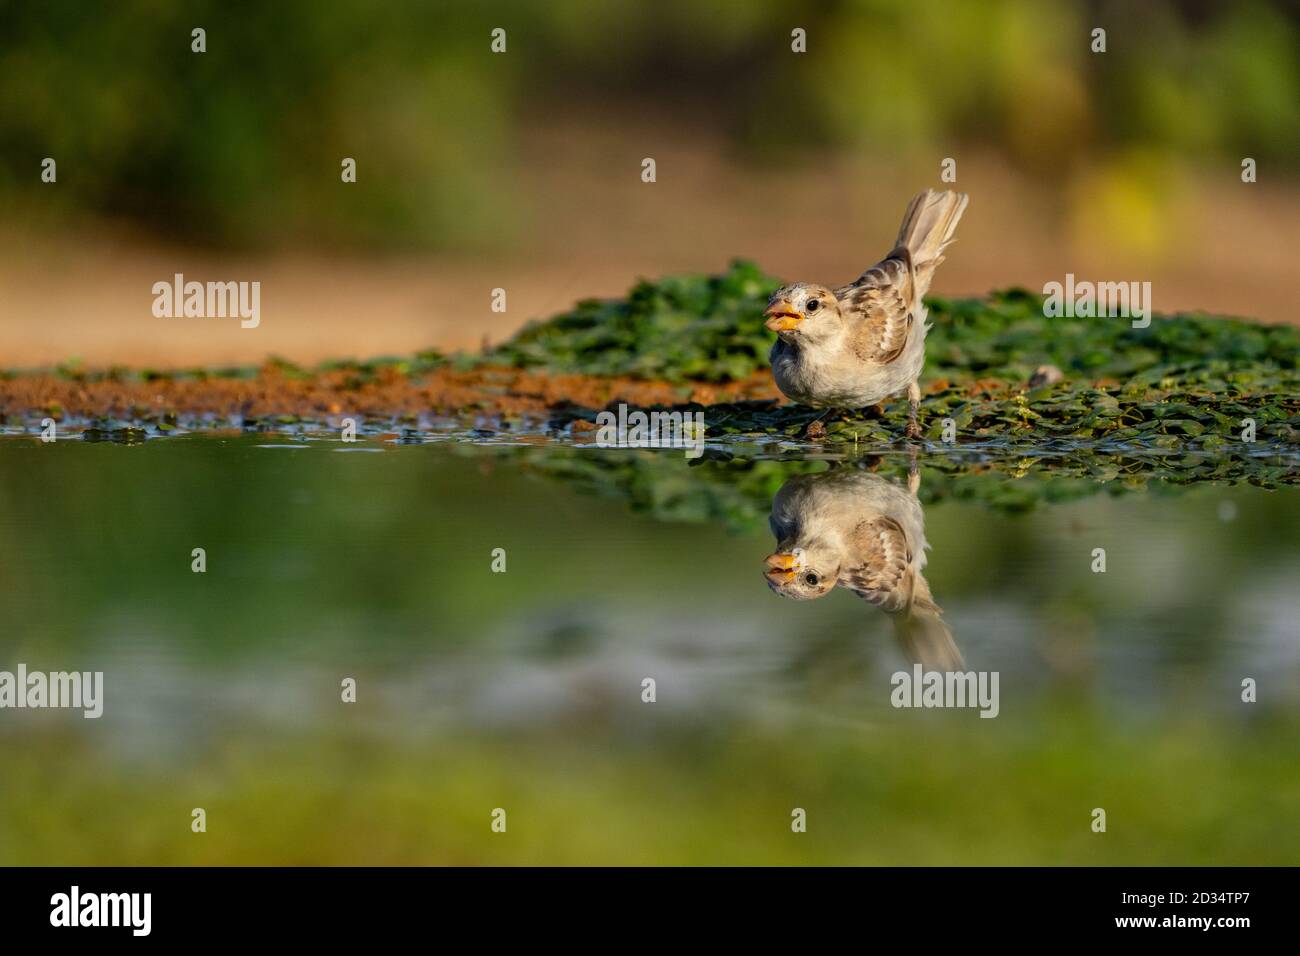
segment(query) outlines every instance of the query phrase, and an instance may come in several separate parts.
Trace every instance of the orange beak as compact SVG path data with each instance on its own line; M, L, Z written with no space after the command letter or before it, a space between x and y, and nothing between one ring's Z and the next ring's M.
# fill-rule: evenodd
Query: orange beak
M789 300L779 300L768 307L764 314L767 318L765 325L767 329L776 332L788 331L797 328L799 324L804 318L803 314L795 310Z
M774 583L783 584L792 580L796 574L797 560L793 554L774 553L766 558L764 576Z

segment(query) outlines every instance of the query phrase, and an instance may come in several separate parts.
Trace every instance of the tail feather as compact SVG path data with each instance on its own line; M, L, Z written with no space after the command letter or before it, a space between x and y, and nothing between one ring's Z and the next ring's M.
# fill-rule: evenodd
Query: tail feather
M925 577L918 572L913 583L911 597L906 607L892 616L895 636L906 657L913 663L920 663L928 670L952 671L964 669L964 660L949 628L942 618L942 609L934 602Z
M932 603L918 604L893 617L895 637L905 656L913 663L921 663L926 670L953 671L964 669L963 656L957 647L951 631L943 619L941 609Z
M928 189L915 196L909 204L902 221L896 245L909 253L919 289L918 294L923 295L928 289L934 270L943 260L943 252L953 240L956 227L968 203L968 196L950 191L940 193Z

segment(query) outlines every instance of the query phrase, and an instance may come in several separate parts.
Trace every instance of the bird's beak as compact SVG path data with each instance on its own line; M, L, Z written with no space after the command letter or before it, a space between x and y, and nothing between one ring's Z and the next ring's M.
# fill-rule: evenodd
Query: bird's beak
M765 325L767 329L776 332L788 331L797 328L799 324L804 318L803 314L795 310L789 300L779 300L768 307L764 314L767 318Z
M766 569L763 575L771 582L781 584L787 583L794 578L797 558L792 554L775 553L768 556L765 560Z

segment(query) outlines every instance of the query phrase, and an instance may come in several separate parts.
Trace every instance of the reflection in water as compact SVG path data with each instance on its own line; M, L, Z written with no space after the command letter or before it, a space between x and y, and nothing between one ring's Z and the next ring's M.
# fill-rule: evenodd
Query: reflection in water
M308 448L266 450L266 435L153 441L129 450L77 441L0 443L0 667L104 671L103 718L42 709L0 710L0 863L63 864L676 864L1070 862L1127 866L1161 860L1292 865L1300 856L1300 763L1293 758L1300 727L1300 538L1300 494L1243 485L1144 487L1119 459L1093 462L1102 478L1038 463L1013 482L1009 460L974 469L950 450L927 459L916 490L886 453L878 474L804 459L772 459L767 445L696 461L662 451L444 442L341 455L338 441L294 440ZM773 539L752 533L775 507L783 552L804 546L817 573L874 564L845 542L860 522L889 517L917 562L924 553L918 493L949 619L971 664L998 674L1011 702L997 717L892 708L891 673L912 665L864 635L887 628L883 614L842 593L813 607L758 594L757 570ZM1145 838L1101 844L1086 826L1064 827L1045 805L1094 807L1100 767L1107 796ZM195 840L175 811L209 801L216 781L228 826L218 843ZM849 828L793 841L779 819L797 799ZM910 590L876 586L883 612L937 625L916 603L929 594L914 572ZM505 841L474 821L501 801L524 812L532 838ZM227 558L190 574L192 547ZM1093 547L1107 546L1110 574L1089 572ZM340 703L342 677L358 678L358 703ZM492 574L489 554L507 547L510 572ZM1259 680L1259 702L1241 701L1243 678ZM657 703L643 700L645 677L657 680Z
M791 478L779 490L772 503L770 527L777 540L777 551L766 558L765 577L773 592L798 601L823 597L839 584L890 615L896 637L909 660L935 670L961 670L964 662L923 575L927 550L923 509L916 495L921 480L914 464L904 486L856 467Z

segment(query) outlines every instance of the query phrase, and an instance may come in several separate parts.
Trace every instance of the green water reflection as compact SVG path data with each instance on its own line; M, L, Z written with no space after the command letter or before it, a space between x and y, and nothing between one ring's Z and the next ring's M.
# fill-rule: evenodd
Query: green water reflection
M910 461L888 457L855 463L683 457L661 452L441 443L415 446L190 437L130 446L0 441L0 668L103 670L107 691L101 720L61 712L0 710L0 863L698 862L785 863L1297 863L1300 780L1294 749L1300 714L1300 495L1242 485L1144 486L1000 473L920 461L912 500L923 523L924 578L966 668L1000 673L1000 715L891 708L890 675L911 665L890 607L839 586L819 600L783 601L764 579L764 558L781 548L767 515L780 488L849 487L908 497ZM208 810L209 833L190 833L190 808ZM808 810L808 833L790 833L792 808ZM507 834L489 832L494 807L509 811ZM1108 833L1090 831L1092 808L1107 808ZM341 678L358 680L357 703L340 701ZM1258 681L1258 703L1241 702L1242 679ZM207 551L207 573L190 571L196 547ZM656 702L642 701L644 678L656 680ZM493 549L504 549L506 572L493 573ZM1097 548L1105 549L1106 573L1093 573Z

